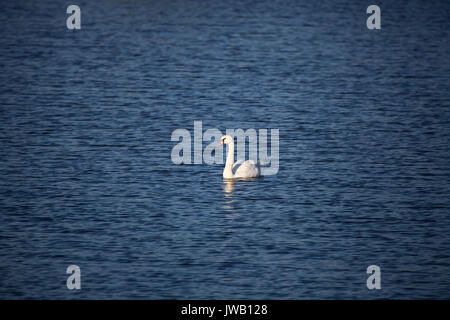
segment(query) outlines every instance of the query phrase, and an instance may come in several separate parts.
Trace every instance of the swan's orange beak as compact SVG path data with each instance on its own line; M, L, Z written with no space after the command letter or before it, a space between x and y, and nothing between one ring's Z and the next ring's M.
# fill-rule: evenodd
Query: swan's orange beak
M223 145L223 142L219 143L216 147L217 148Z

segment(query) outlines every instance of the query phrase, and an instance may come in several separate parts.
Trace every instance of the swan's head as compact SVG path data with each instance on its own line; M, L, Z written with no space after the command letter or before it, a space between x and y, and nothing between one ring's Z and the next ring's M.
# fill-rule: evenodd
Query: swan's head
M229 144L233 143L233 138L229 135L225 135L221 137L220 142L217 146L218 147L222 146L224 144Z

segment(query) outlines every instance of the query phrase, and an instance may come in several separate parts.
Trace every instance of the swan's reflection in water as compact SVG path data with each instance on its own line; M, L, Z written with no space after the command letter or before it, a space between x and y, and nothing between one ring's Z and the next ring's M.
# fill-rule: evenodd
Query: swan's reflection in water
M262 179L260 178L248 178L246 179L223 179L223 181L224 203L223 208L229 212L230 213L234 213L236 206L235 208L236 197L232 198L237 194L235 194L238 190L242 191L242 183L245 181L256 181Z
M235 188L234 185L234 180L232 179L224 179L224 184L223 188L225 200L223 207L226 210L232 213L234 210L233 201L234 203L233 196L233 192Z
M225 197L229 197L228 198L232 197L232 193L234 189L234 180L232 179L224 179L224 187Z

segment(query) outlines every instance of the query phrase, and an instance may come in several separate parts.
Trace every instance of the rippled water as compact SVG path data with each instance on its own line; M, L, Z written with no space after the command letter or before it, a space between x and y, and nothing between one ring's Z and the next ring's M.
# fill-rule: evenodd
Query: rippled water
M449 76L450 72L450 6L447 2L411 1L376 1L381 8L382 30L369 31L365 26L367 1L319 1L206 2L194 1L80 1L83 29L69 32L65 25L67 3L44 1L5 1L0 12L0 298L91 298L180 298L191 299L250 298L297 299L450 298L450 173L449 158L450 124ZM221 165L176 165L171 162L171 132L179 127L193 131L194 120L203 121L203 129L276 128L280 130L280 173L253 181L223 182ZM82 290L71 291L66 288L66 267L72 263L81 267ZM380 266L382 290L368 290L366 268L373 264Z

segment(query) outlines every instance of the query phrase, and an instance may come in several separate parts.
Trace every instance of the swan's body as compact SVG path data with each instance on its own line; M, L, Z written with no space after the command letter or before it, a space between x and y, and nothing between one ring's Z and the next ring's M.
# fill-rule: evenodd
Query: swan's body
M260 176L260 169L258 165L257 166L253 160L249 160L242 162L242 160L234 163L234 141L232 137L228 135L226 135L221 138L221 142L219 146L226 144L229 146L226 161L225 167L223 173L223 177L227 179L240 178L254 178Z

